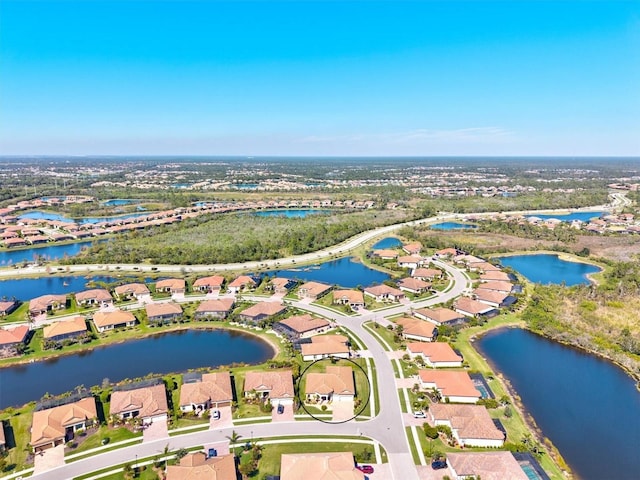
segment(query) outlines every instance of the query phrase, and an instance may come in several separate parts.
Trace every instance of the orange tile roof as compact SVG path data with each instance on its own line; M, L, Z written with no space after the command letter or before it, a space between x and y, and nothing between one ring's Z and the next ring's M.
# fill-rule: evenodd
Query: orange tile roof
M496 270L494 271L489 271L485 273L481 274L480 279L482 281L510 281L510 276L505 272Z
M123 391L115 391L111 394L110 407L110 415L114 414L117 415L135 410L139 410L139 417L144 418L166 413L168 410L166 392L164 384L155 385L155 386Z
M508 281L491 280L480 284L478 287L483 289L499 291L507 293L510 293L513 287L512 283Z
M482 288L477 288L472 292L476 297L477 301L487 301L493 303L500 304L510 295L504 292L493 290L489 290Z
M229 312L233 306L235 302L232 298L221 298L223 299L210 300L202 301L198 307L197 306L196 312L200 313L213 312Z
M316 296L316 297L332 288L331 286L323 283L310 281L305 283L299 287L299 291L306 291L306 296Z
M386 295L399 296L404 296L404 294L401 290L382 284L383 285L378 285L364 288L364 292L376 296Z
M423 281L417 278L405 278L398 281L398 285L401 289L403 287L412 290L416 291L424 289L431 287L431 283Z
M141 283L129 283L131 284L120 285L115 288L115 293L119 296L130 294L136 295L140 295L149 294L150 292L148 288L145 284Z
M29 311L35 311L46 310L48 306L52 305L57 304L65 305L67 299L66 295L45 295L32 299L29 304Z
M287 318L280 321L278 323L282 324L299 333L303 333L321 328L328 327L330 322L322 318L314 317L308 313Z
M454 303L454 307L457 309L462 310L473 315L479 314L483 313L492 309L493 308L481 302L472 299L468 297L459 297Z
M193 284L194 287L199 287L203 286L208 287L220 287L224 283L225 279L222 275L215 275L214 276L210 276L197 279Z
M172 291L177 290L184 290L186 286L186 283L184 279L171 278L167 279L161 280L156 283L156 290L164 289L168 289Z
M89 300L94 300L97 302L111 301L113 300L110 293L105 289L91 289L76 293L75 296L77 302L83 302Z
M441 271L437 269L427 268L418 268L413 271L412 276L414 277L418 277L429 278L438 277L442 275Z
M111 311L99 311L94 313L92 319L96 327L105 327L113 325L118 325L136 321L136 317L131 312L118 309Z
M315 393L324 394L355 395L355 386L353 372L352 368L347 366L327 366L325 373L319 372L314 372L308 373L306 377L305 392L307 394Z
M5 345L9 345L22 342L25 340L27 335L29 331L29 325L22 325L14 328L6 329L0 328L0 346Z
M454 351L449 344L442 342L409 342L406 347L408 351L414 354L418 354L419 353L426 357L429 357L430 362L462 362L463 358Z
M246 285L255 285L256 283L251 277L242 275L233 280L228 286L231 287L242 287Z
M420 378L423 383L435 383L438 390L445 396L476 397L480 398L481 394L476 388L468 374L463 371L427 370L419 370L419 374Z
M149 304L145 305L145 310L149 318L158 316L171 315L182 314L183 311L180 305L172 302L167 303L157 303Z
M203 374L201 382L188 383L184 383L181 388L180 395L180 405L201 404L208 401L219 402L232 401L233 398L230 372L216 372L216 373Z
M504 439L504 434L495 425L485 407L480 405L450 404L439 403L430 405L429 410L433 418L437 420L448 420L451 424L451 428L457 431L459 438L464 439L478 439L499 440Z
M447 460L459 477L466 477L476 476L486 480L528 480L528 476L524 472L517 461L510 452L504 451L498 451L494 452L467 452L463 453L451 452L447 454Z
M438 308L425 308L414 311L419 314L437 323L445 323L451 321L456 320L461 318L461 314L447 308L440 307Z
M87 328L85 318L82 316L75 316L70 319L57 321L50 325L45 326L43 329L43 338L47 339L58 336L63 335L86 332Z
M236 472L234 456L230 454L213 457L207 459L203 452L196 452L187 455L181 459L179 465L168 465L166 469L166 480L236 480Z
M433 338L437 332L436 326L432 323L414 318L403 317L392 320L403 327L403 334L417 336L427 338Z
M30 444L34 447L52 443L57 440L64 439L65 435L66 427L79 423L83 421L97 418L96 403L94 397L88 397L75 402L44 410L34 412L33 415Z
M280 480L364 480L364 474L356 468L353 453L349 452L340 452L336 453L317 453L295 454L281 454Z
M335 302L341 300L346 300L350 303L360 304L364 304L364 297L362 292L358 290L333 290L333 301Z
M269 371L247 372L245 377L244 388L244 392L249 392L253 390L261 391L270 390L269 396L272 398L294 398L293 378L291 370L281 370L279 371Z
M240 315L251 317L256 317L262 315L272 316L280 313L286 310L286 306L285 306L278 302L260 302L240 312Z
M307 343L301 344L301 353L303 356L316 355L330 355L349 354L349 348L345 343L345 342L333 337L341 337L338 335L326 335L324 336L312 337L312 343ZM321 341L317 341L316 339L322 339Z

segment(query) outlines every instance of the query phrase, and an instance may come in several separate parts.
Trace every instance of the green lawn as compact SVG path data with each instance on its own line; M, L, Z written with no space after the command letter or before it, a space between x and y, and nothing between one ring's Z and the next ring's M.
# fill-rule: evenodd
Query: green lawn
M10 427L13 431L13 436L16 442L15 447L9 448L8 452L6 472L20 471L31 466L26 464L28 454L30 437L30 431L35 404L33 402L19 409L9 408L3 410L0 414L0 420L4 421L6 433Z
M91 433L91 435L75 449L71 450L68 454L74 454L86 451L95 448L103 446L102 442L104 438L109 440L105 445L105 447L121 441L143 436L140 434L136 434L125 428L111 428L107 426L101 426L95 433Z

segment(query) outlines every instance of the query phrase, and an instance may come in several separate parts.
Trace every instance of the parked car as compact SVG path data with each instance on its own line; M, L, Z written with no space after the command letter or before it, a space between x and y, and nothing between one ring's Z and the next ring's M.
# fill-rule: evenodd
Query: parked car
M436 470L439 469L447 468L447 462L444 460L435 460L437 461L433 461L431 464L432 469Z
M356 468L365 474L373 474L374 472L374 468L370 465L357 465Z
M221 415L219 410L216 409L211 411L211 417L215 420L221 419L220 418Z
M426 418L426 415L424 411L420 410L416 411L414 411L413 414L414 418Z
M280 404L278 404L277 411L278 414L283 414L284 412L284 405Z

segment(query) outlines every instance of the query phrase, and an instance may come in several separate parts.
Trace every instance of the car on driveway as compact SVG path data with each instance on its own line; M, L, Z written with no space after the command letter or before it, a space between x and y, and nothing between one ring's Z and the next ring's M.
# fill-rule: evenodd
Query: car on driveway
M365 474L373 474L374 472L374 468L370 465L357 465L356 468Z
M219 420L220 418L220 411L216 409L211 411L211 417L215 420Z
M447 462L444 460L435 460L437 461L433 461L431 464L432 469L436 470L439 469L447 468Z
M414 411L413 414L414 418L422 418L422 419L426 418L426 415L424 411L420 410L416 411Z
M284 412L284 405L280 404L278 404L277 409L277 413L279 414L283 414Z

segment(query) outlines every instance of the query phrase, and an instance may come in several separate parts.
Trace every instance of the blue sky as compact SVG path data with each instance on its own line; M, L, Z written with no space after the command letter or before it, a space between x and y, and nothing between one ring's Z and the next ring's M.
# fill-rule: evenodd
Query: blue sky
M0 1L0 154L398 155L640 155L640 1L496 1L280 2L164 1Z

